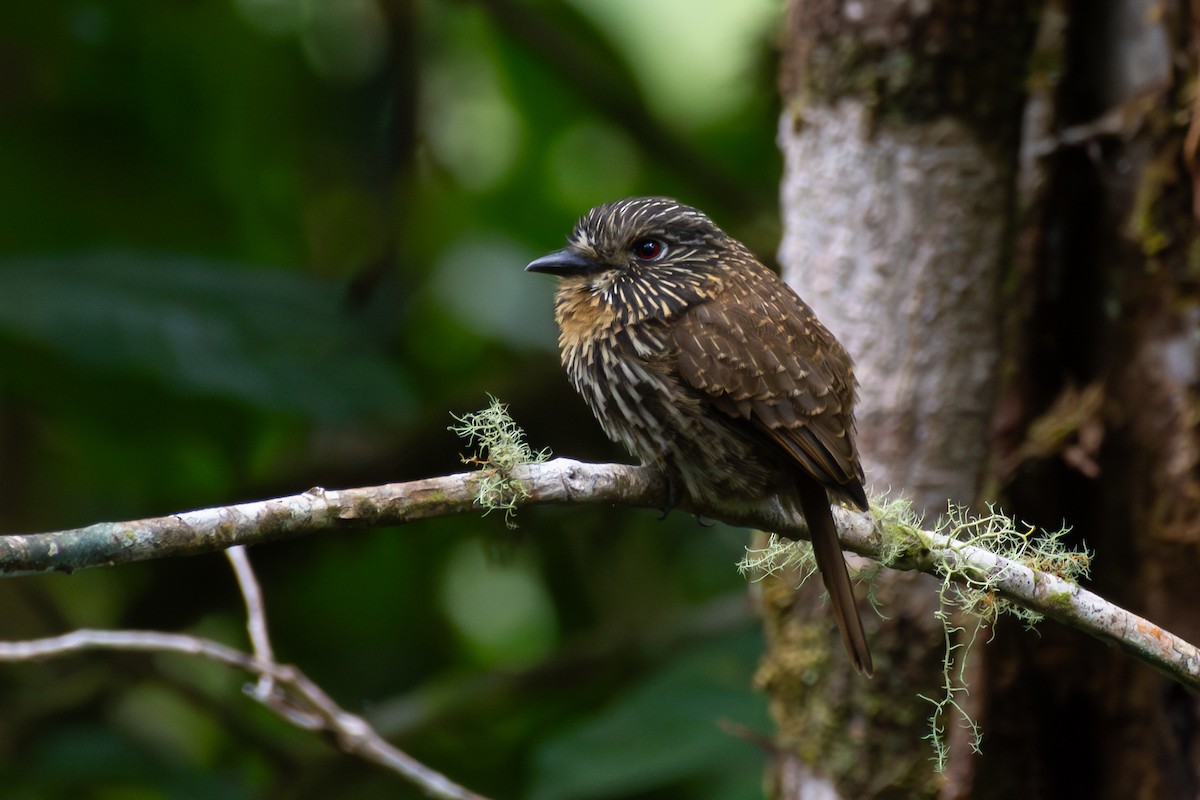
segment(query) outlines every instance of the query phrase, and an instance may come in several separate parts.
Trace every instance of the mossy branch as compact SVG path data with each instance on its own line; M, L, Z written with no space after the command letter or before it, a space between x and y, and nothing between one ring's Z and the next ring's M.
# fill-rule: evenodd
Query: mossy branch
M0 535L0 577L107 566L136 561L220 551L237 544L249 545L318 533L398 526L418 520L474 512L498 473L504 485L496 506L510 513L528 505L590 503L661 509L667 501L667 485L656 469L610 464L589 464L561 458L534 464L540 455L528 451L512 462L504 461L490 448L479 456L483 470L402 483L345 490L311 489L303 494L126 522L100 523L83 528L46 533ZM988 549L1001 543L997 514L969 526L975 534L964 541L941 529L928 530L884 503L881 518L836 507L833 511L843 548L899 569L916 569L942 578L945 592L979 606L1012 611L1027 619L1040 614L1116 645L1185 686L1200 691L1200 648L1078 586L1071 570L1084 564L1082 557L1018 534L1001 553ZM679 503L679 510L733 525L773 531L791 537L808 538L804 519L771 499L751 509L741 505ZM474 435L489 429L487 419L464 419L459 424ZM951 514L949 528L964 526Z
M944 733L947 715L957 714L962 725L969 731L969 744L978 752L983 731L957 698L969 691L964 675L968 657L981 631L1007 613L1031 627L1044 618L1044 612L1001 593L1002 581L1018 567L1053 576L1078 589L1078 579L1087 576L1091 553L1069 549L1062 541L1069 529L1046 533L1021 524L989 507L987 513L978 516L952 505L929 532L922 530L922 522L905 499L872 498L871 508L879 529L879 545L873 555L875 568L859 571L873 589L881 566L899 568L918 562L931 562L934 576L939 577L937 618L943 629L945 644L940 697L920 696L933 705L927 738L933 748L936 769L942 772L948 763L949 749ZM809 544L772 537L765 548L748 550L738 569L756 578L774 574L799 574L801 584L818 569ZM969 547L986 551L1002 559L983 568L973 559L943 558L953 547L956 553Z
M424 519L476 512L480 472L468 472L402 483L343 490L311 489L304 494L126 522L102 523L74 530L0 536L0 576L73 570L167 557L217 552L237 543L249 545L320 533L397 526ZM988 576L995 597L1040 614L1118 646L1184 685L1200 691L1200 650L1154 624L1107 601L1063 577L1027 566L974 544L962 542L937 531L896 525L899 541L870 515L835 507L834 515L844 549L875 559L887 558L896 569L915 569L938 576ZM615 504L661 510L668 491L662 476L653 468L587 463L559 458L542 463L514 467L509 475L524 486L523 496L512 501L515 508L545 504ZM730 524L807 537L805 522L772 500L755 509L681 503L679 509Z
M508 414L506 405L489 395L489 406L482 411L453 416L458 423L448 429L476 446L475 455L463 459L465 463L474 464L483 468L478 483L475 503L485 509L485 515L494 510L504 510L506 527L514 530L517 526L515 519L518 501L528 498L528 493L522 482L513 476L513 470L518 466L543 463L550 457L549 448L534 452L525 440L525 433Z

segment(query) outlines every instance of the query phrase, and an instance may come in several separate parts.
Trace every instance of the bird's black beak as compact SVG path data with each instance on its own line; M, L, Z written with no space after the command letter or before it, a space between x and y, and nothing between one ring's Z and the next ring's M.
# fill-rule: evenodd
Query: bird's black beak
M585 275L597 272L603 269L597 262L569 247L540 257L528 264L524 271L545 273L563 277Z

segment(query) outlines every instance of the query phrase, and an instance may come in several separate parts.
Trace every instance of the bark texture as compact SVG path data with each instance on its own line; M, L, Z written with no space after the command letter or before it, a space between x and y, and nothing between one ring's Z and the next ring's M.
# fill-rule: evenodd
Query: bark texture
M1048 26L1043 63L1060 65L1033 78L1043 88L1043 129L1028 125L1024 206L1029 210L1020 230L1008 366L997 422L998 478L1010 508L1031 521L1049 525L1066 518L1096 554L1093 589L1193 641L1200 639L1200 364L1200 239L1198 235L1196 78L1200 3L1107 0L1082 7L1052 7L1062 22ZM989 652L990 678L980 687L994 734L979 762L973 797L1200 798L1200 703L1194 694L1114 652L1048 626L1037 640L1004 629ZM1065 718L1073 722L1069 737L1055 733Z
M1096 554L1091 588L1189 639L1200 639L1200 279L1200 104L1196 89L1200 39L1200 2L1140 0L1003 4L792 0L783 71L786 235L780 252L786 275L855 358L860 381L859 442L870 485L908 494L935 516L946 501L995 500L1029 523L1057 529L1065 520ZM774 777L779 797L1200 798L1200 699L1142 664L1047 622L1035 637L1008 623L972 656L970 704L985 733L982 756L958 746L945 776L932 776L920 739L928 709L912 702L916 692L933 693L942 631L931 621L932 590L901 581L882 586L887 623L868 622L879 677L870 684L848 680L844 665L818 658L829 634L813 635L820 603L780 582L764 589L770 649L760 671L784 739Z
M973 501L987 452L998 357L998 293L1010 197L1010 166L993 159L969 127L952 118L874 131L871 108L862 100L842 99L835 106L798 109L779 135L786 159L783 202L788 220L779 258L816 312L854 357L861 388L857 424L868 480L876 493L898 490L935 514L950 500L965 504Z
M868 483L876 491L903 494L934 518L951 502L972 504L985 475L1001 347L1001 280L1009 255L1018 133L1026 66L1033 35L1033 4L796 0L790 4L782 83L785 107L779 133L786 164L783 191L785 233L779 256L786 276L853 356L861 386L857 416L859 441ZM816 589L793 590L794 582L773 583L764 590L769 648L758 677L770 695L784 743L775 771L777 797L798 798L832 788L841 797L932 797L943 791L948 779L933 772L925 742L931 705L917 695L938 696L944 643L932 580L907 575L885 577L876 588L888 621L866 621L878 672L873 682L855 680L835 657L812 664L828 635ZM964 762L951 764L951 783L970 783L969 748L956 741Z

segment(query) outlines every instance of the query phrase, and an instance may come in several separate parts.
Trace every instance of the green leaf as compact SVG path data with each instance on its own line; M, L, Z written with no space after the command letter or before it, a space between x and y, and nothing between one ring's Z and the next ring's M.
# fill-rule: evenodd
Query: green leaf
M343 308L341 287L283 270L251 269L188 257L130 252L105 252L56 257L29 257L0 260L0 281L4 298L0 305L0 359L10 347L22 347L56 357L70 368L107 376L125 375L163 385L177 394L233 400L266 410L297 414L320 421L339 422L366 416L394 419L411 405L398 371Z

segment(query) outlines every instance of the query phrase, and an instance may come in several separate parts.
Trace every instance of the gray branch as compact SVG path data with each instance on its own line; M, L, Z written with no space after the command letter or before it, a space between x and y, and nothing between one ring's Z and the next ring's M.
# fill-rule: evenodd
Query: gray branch
M204 658L219 664L257 674L259 682L247 688L247 693L269 710L299 729L328 733L342 751L392 771L416 785L427 796L441 800L488 800L465 788L389 743L365 719L342 708L298 667L276 662L270 642L261 590L244 548L235 546L226 551L247 608L247 626L253 654L246 653L219 642L195 636L151 631L127 630L112 631L80 629L58 636L34 640L0 642L0 662L27 662L60 657L75 653L102 650L133 652L173 653Z
M72 570L171 556L197 554L322 532L397 526L418 520L479 511L474 498L485 470L384 486L334 491L315 488L299 495L129 522L99 524L61 532L0 536L0 576ZM955 569L987 576L993 589L1009 600L1121 648L1183 685L1200 690L1200 648L1068 581L933 532L923 531L902 556L903 567L941 575L947 563ZM606 503L660 509L666 504L667 486L658 471L642 467L585 463L561 458L516 468L510 477L520 482L526 493L514 500L518 506L575 503ZM740 506L680 504L680 509L722 522L807 538L807 529L802 519L772 500L752 509ZM881 556L883 540L870 515L834 509L842 544L848 550L873 559Z

